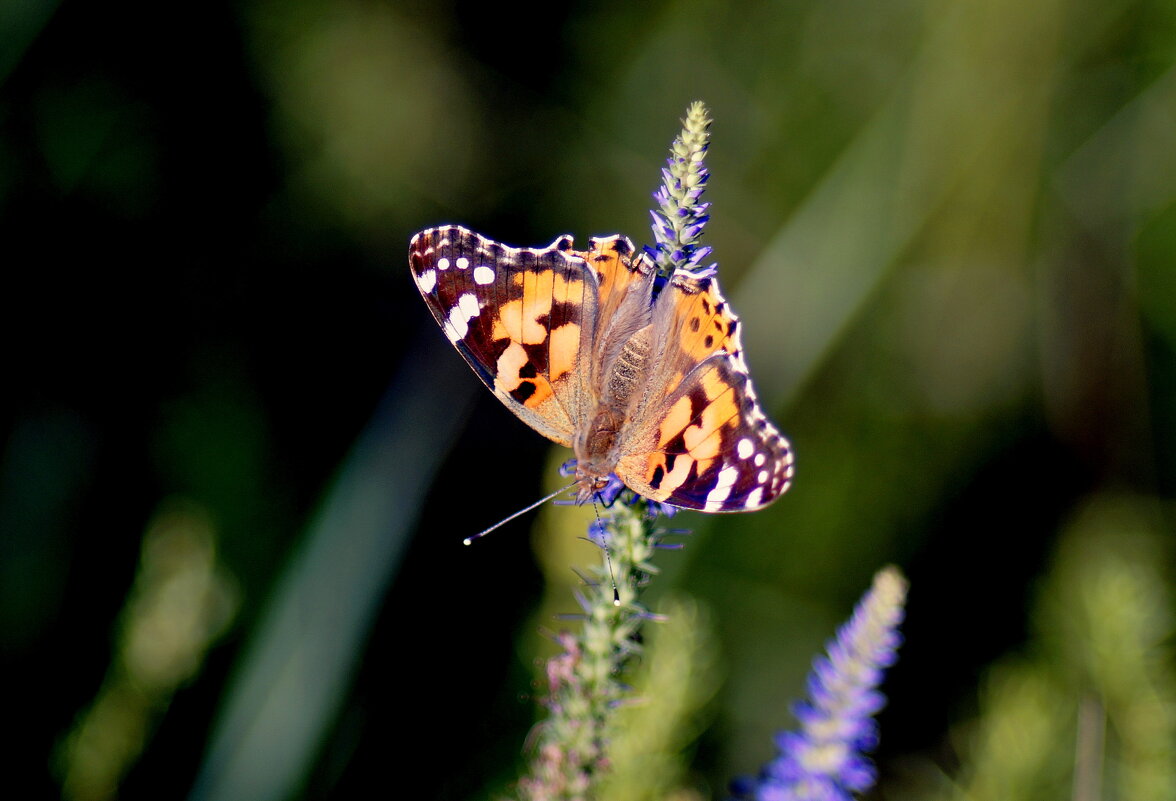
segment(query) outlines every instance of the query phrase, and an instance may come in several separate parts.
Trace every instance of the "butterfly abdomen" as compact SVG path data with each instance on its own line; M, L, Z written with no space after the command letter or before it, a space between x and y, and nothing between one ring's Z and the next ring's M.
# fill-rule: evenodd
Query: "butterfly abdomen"
M635 391L648 375L648 360L650 352L649 328L641 330L624 344L616 358L609 367L599 394L601 403L623 409L629 407Z

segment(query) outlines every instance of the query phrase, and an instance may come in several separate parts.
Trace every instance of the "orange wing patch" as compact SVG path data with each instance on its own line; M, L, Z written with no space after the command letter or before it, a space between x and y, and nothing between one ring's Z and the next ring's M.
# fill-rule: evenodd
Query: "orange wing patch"
M584 260L596 275L599 285L599 320L610 320L634 281L643 280L646 272L650 269L640 254L634 255L634 247L629 239L619 234L610 237L590 239L589 250L573 254Z
M678 397L663 414L657 429L657 446L622 460L618 467L618 473L626 483L634 479L640 487L640 492L657 500L665 500L687 483L721 467L725 445L733 435L740 422L740 408L735 388L725 379L722 369L712 367L693 380L691 389Z
M549 353L549 374L551 382L555 382L576 368L580 351L581 327L574 323L567 323L551 331Z
M678 343L681 349L693 362L698 363L717 352L737 353L739 349L738 320L730 311L729 306L718 290L717 283L712 279L679 274L672 279L671 285L685 296L673 306L674 318L671 330L679 332Z
M517 342L511 342L499 358L496 366L498 370L495 380L495 388L511 397L529 408L536 409L555 394L549 379L539 374L526 350Z
M554 273L535 273L531 271L524 271L512 276L512 282L521 289L519 297L501 305L494 319L492 335L494 339L507 338L525 344L538 344L544 342L548 335L548 329L542 320L550 314L553 302Z

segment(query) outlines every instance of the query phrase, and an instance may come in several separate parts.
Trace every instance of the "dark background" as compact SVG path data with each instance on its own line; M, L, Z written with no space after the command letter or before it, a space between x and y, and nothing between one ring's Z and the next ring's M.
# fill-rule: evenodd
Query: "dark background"
M540 496L561 456L514 419L479 385L432 325L406 271L406 246L415 230L453 221L515 246L620 232L647 243L649 194L689 101L705 100L714 116L708 233L724 286L743 320L752 376L798 453L797 483L768 511L720 518L684 513L674 523L696 530L684 551L665 554L651 601L673 590L711 609L725 682L690 755L693 786L721 795L725 781L754 769L772 754L770 732L789 725L788 702L803 693L802 674L878 569L896 562L912 581L906 642L882 719L882 798L934 784L939 771L964 777L997 667L1012 657L1051 666L1050 618L1039 611L1043 591L1082 598L1088 585L1062 553L1122 554L1145 610L1171 611L1169 499L1176 451L1176 13L1170 3L955 1L552 3L524 13L487 3L288 2L162 6L148 3L9 3L0 11L0 314L7 388L0 401L0 645L8 742L6 779L22 798L56 797L71 768L70 734L104 696L111 717L91 717L97 743L139 732L102 765L126 765L120 798L185 798L215 751L241 690L248 655L274 636L266 616L307 605L295 620L337 605L351 639L320 683L303 677L289 697L279 681L262 686L296 720L302 693L323 693L297 761L227 747L251 764L263 783L245 797L350 798L374 784L394 797L473 799L503 793L523 764L550 610L572 611L567 589L544 602L544 559L537 560L526 532L533 517L497 533L473 550L459 541ZM214 550L213 610L187 670L147 683L129 665L122 641L134 627L144 535L169 520ZM537 553L574 541L582 521L571 509L549 509L535 535ZM359 525L340 524L331 504L366 477ZM284 640L324 650L312 622ZM1072 677L1064 698L1099 693L1101 684ZM1073 731L1057 744L1059 762L1073 759ZM572 580L566 559L545 580ZM364 460L367 448L386 449L386 462Z

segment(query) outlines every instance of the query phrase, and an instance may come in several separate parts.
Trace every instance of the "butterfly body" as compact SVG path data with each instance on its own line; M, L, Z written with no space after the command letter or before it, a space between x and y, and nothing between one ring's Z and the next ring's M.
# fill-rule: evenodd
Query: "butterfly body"
M711 512L745 511L765 506L787 489L794 471L790 445L760 411L743 359L737 321L712 276L680 270L656 292L656 273L648 258L621 235L592 239L586 251L575 251L571 236L562 236L546 248L511 248L456 225L423 230L410 242L410 269L425 302L452 343L491 391L527 425L575 452L579 501L590 499L615 474L637 494L677 506Z

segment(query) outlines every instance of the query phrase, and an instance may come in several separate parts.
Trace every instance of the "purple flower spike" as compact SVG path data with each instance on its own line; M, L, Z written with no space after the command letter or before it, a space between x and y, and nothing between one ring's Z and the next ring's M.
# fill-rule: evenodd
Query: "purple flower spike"
M656 245L651 253L661 275L669 276L679 269L693 269L704 256L697 256L698 251L705 250L709 253L709 248L701 248L698 241L709 218L706 213L710 203L699 202L709 175L702 157L708 146L710 118L704 105L697 101L688 108L682 132L672 145L666 168L662 168L662 185L652 194L660 209L652 212L654 219L652 229Z
M907 586L899 571L891 566L877 573L872 587L828 647L828 657L818 657L808 681L809 699L795 708L801 731L780 733L776 739L780 755L765 766L758 779L740 779L730 788L737 798L758 801L852 801L853 795L871 788L878 774L866 754L878 745L878 729L873 717L883 706L885 698L877 689L885 668L893 664L902 638L896 630L902 620Z

